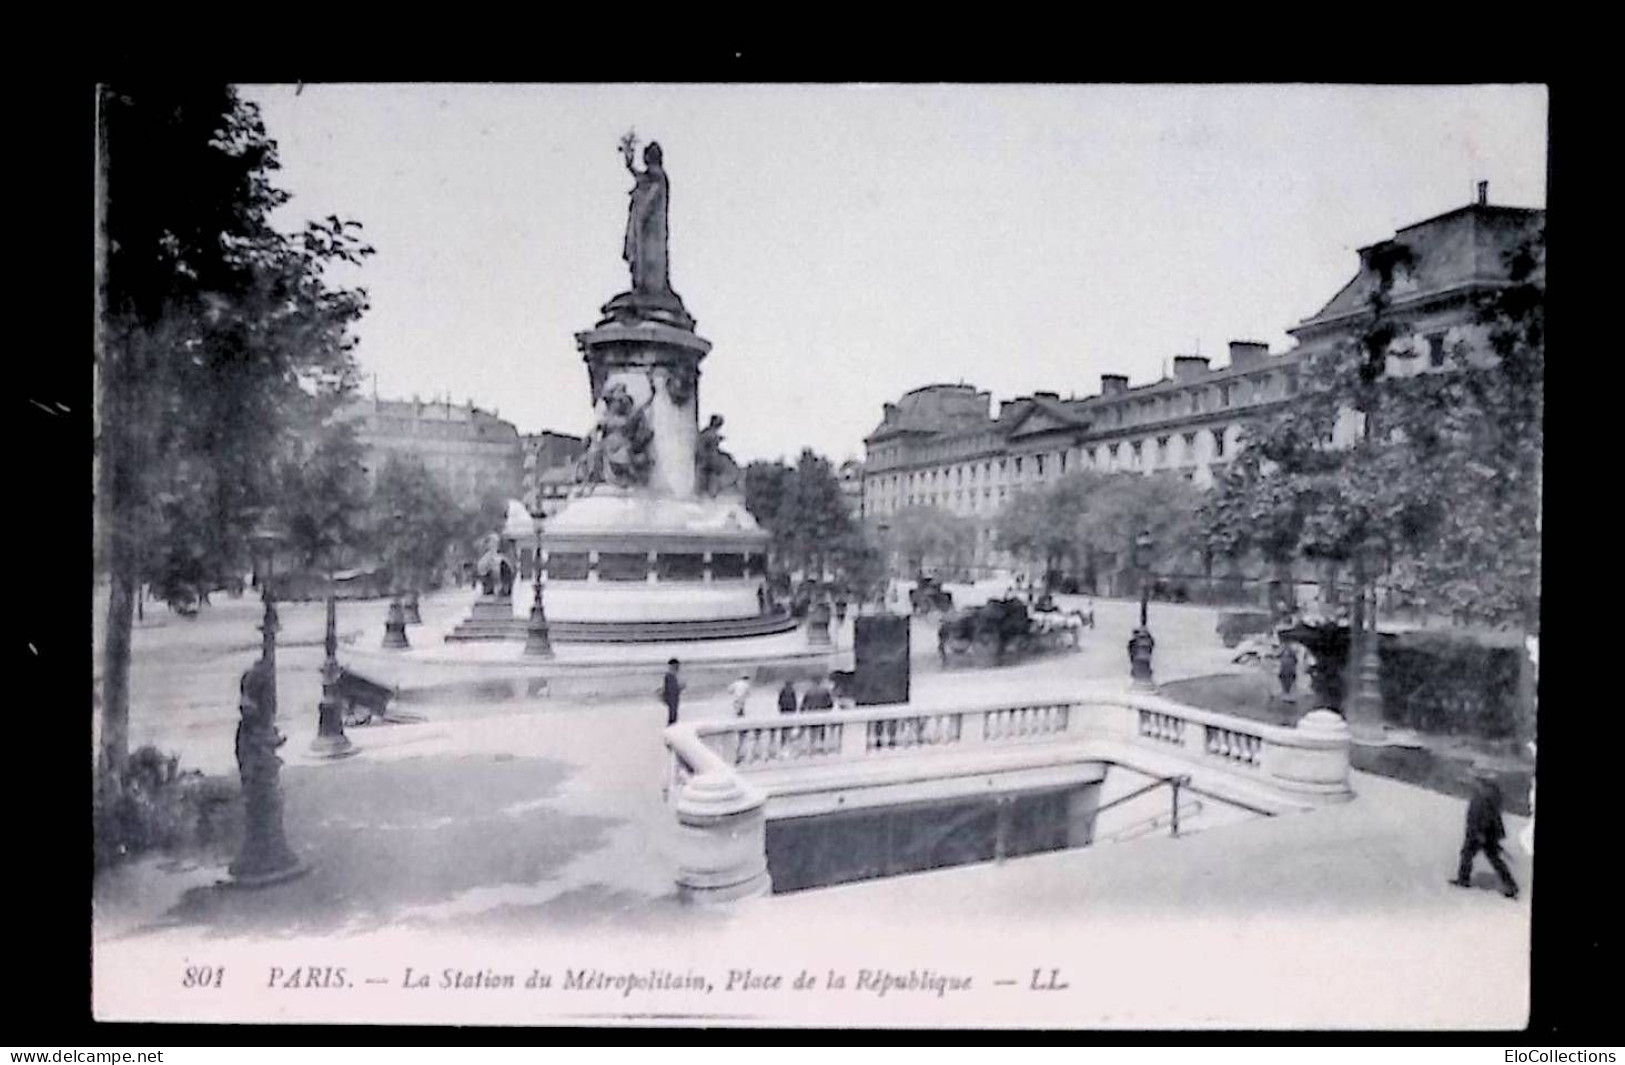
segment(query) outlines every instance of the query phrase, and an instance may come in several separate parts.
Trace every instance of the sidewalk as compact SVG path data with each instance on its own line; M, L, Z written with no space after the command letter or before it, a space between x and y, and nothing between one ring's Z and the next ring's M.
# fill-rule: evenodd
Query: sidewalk
M673 892L675 831L660 791L666 764L658 705L572 713L490 715L360 731L361 757L319 765L293 755L284 774L289 839L317 868L310 876L272 891L222 894L205 888L222 869L143 861L97 884L98 965L141 966L181 954L219 953L219 942L273 944L281 957L343 957L447 949L482 955L542 939L596 958L637 958L640 964L788 964L786 957L959 967L985 972L1059 965L1086 994L1064 1019L1036 1012L1032 1024L1242 1024L1516 1026L1526 1002L1531 862L1509 840L1510 860L1526 894L1513 903L1488 890L1489 872L1479 869L1480 891L1448 887L1464 815L1463 802L1360 773L1354 802L1309 813L1244 821L1176 839L1159 837L773 897L713 910L683 906ZM999 1023L1005 1012L974 1012L957 1023ZM696 716L730 712L716 701L689 708ZM1525 821L1507 818L1513 840Z

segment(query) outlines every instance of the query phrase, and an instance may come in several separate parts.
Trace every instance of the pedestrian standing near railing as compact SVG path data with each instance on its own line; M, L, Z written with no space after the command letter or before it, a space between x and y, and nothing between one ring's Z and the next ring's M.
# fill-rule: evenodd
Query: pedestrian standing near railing
M668 727L678 722L680 697L685 686L679 678L680 661L673 657L668 662L668 666L659 695L666 706L668 714Z
M736 718L745 716L746 703L750 687L750 675L747 673L742 675L729 686L729 692Z
M778 710L782 714L796 714L798 706L798 697L793 681L786 679L778 692L777 701Z

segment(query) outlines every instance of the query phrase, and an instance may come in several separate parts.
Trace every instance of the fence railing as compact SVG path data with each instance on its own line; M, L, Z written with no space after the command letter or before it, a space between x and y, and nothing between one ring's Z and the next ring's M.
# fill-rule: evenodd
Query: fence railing
M741 772L815 766L943 752L965 753L980 747L996 748L1093 740L1114 740L1241 775L1266 779L1280 773L1284 782L1303 781L1303 757L1343 759L1342 779L1346 782L1347 735L1340 718L1326 710L1308 715L1299 727L1279 726L1186 706L1152 695L1124 693L1056 700L930 709L911 704L831 711L765 721L733 718L682 725L724 765Z
M1024 763L1023 749L1043 750L1042 761L1112 762L1166 779L1176 777L1217 798L1292 808L1348 799L1350 734L1341 717L1327 709L1310 712L1294 727L1277 726L1187 706L1150 694L1124 692L1055 700L933 708L910 704L828 711L767 721L733 718L683 723L667 728L666 741L672 755L669 783L679 822L700 840L718 832L712 850L747 864L732 871L735 885L761 877L757 853L742 842L737 823L749 821L751 839L761 833L767 801L777 789L838 789L846 785L836 769L861 764L879 767L896 760L902 775L917 780L935 758L954 757L950 774L961 774L986 754L990 770ZM680 880L691 894L704 895L705 886Z

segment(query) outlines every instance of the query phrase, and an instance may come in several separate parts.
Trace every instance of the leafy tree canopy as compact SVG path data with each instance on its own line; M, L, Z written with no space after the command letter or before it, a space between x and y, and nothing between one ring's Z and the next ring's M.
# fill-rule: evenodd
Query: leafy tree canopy
M1422 343L1390 310L1386 290L1380 285L1359 332L1343 345L1319 352L1306 362L1299 397L1261 427L1204 509L1213 549L1236 558L1255 550L1276 561L1298 555L1340 563L1358 560L1387 569L1386 584L1416 608L1469 621L1538 624L1539 526L1544 364L1544 239L1539 235L1507 256L1508 286L1479 297L1472 318L1475 333L1447 348L1442 372L1415 372Z

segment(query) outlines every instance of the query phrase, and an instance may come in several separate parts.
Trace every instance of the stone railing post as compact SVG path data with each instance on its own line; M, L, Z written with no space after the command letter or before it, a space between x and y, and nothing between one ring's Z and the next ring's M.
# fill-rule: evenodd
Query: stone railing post
M867 752L870 721L847 721L841 723L841 739L839 755L842 760L855 760L863 758Z
M766 859L764 794L728 771L706 771L693 776L680 791L676 809L679 831L677 882L680 896L687 902L722 902L769 894L771 886Z
M986 742L987 720L990 710L983 709L968 709L960 712L961 728L959 745L979 745Z
M1341 716L1328 708L1307 713L1293 730L1269 730L1264 733L1263 767L1272 784L1282 790L1327 802L1344 801L1354 796L1350 785L1350 763L1351 735L1349 727Z

